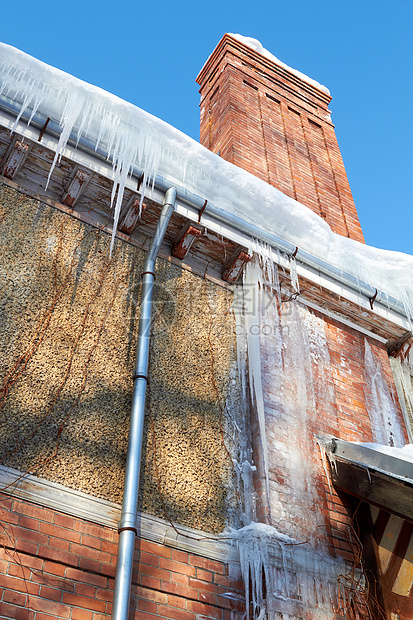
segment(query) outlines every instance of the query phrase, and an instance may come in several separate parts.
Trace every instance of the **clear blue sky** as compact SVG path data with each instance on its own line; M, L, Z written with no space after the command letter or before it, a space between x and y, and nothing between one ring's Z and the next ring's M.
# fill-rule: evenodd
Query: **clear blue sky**
M199 96L195 78L208 56L225 32L234 32L259 39L265 47L281 60L326 85L334 96L330 107L344 161L367 242L378 247L413 253L412 149L413 145L413 0L270 0L240 1L212 0L208 2L155 0L146 2L124 0L92 2L75 0L54 2L22 0L7 10L3 7L0 23L0 39L46 62L113 93L161 118L194 138L199 139Z

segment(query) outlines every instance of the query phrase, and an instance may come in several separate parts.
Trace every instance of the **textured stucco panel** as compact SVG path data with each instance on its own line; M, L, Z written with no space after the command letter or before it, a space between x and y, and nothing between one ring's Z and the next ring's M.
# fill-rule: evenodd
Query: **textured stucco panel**
M2 389L0 401L0 445L2 463L112 501L121 502L137 330L136 312L139 308L141 274L145 252L118 241L113 256L109 258L109 236L54 209L0 185L0 328L1 332L0 349ZM158 258L154 311L157 318L153 328L141 488L141 509L165 517L165 511L176 522L212 531L220 531L235 512L234 472L230 456L236 456L237 435L231 419L240 415L238 384L235 369L235 339L230 292Z

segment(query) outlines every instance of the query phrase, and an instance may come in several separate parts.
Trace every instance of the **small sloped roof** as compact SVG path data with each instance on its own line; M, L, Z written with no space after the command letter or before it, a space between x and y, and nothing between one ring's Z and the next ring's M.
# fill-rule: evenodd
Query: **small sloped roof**
M346 441L330 437L323 442L331 465L331 475L334 486L356 497L413 522L413 445L409 444L403 448L398 448L369 443L359 443Z

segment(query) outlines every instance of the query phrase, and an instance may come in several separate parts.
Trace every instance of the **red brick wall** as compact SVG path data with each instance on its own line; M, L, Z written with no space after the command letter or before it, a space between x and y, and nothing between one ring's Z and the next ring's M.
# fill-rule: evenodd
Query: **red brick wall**
M200 139L202 144L225 159L252 173L308 207L325 219L334 232L360 241L364 240L328 108L331 97L229 36L225 35L198 76L201 96L201 124Z
M303 540L312 533L311 527L318 527L315 514L309 517L309 523L299 523L299 518L294 518L294 513L300 514L300 501L305 505L305 497L293 496L296 480L290 480L287 472L282 469L283 453L297 447L308 456L308 463L313 472L315 488L317 492L317 512L323 516L327 544L332 554L353 562L358 549L349 543L349 529L352 525L352 503L350 499L338 493L329 485L316 437L336 437L348 441L375 442L369 415L371 396L366 380L364 359L365 335L325 317L324 324L329 355L329 367L325 369L324 376L317 377L315 370L315 391L316 405L307 423L307 429L302 428L294 438L290 433L285 438L284 430L295 423L290 412L278 409L274 414L274 403L278 399L268 386L272 385L271 377L279 371L273 366L273 358L262 355L262 367L268 451L270 495L276 495L283 505L286 515L282 521L278 514L269 514L265 482L260 427L257 419L253 417L252 426L255 461L257 468L255 479L258 521L270 523L282 531ZM385 347L376 341L368 339L376 360L380 361L382 374L394 398L400 425L405 429L402 413L397 399L394 381ZM329 387L333 402L326 402L325 391ZM284 395L289 388L296 389L297 385L285 386L280 387ZM276 438L275 444L271 439L271 431Z
M54 620L59 619L82 620L105 620L110 617L117 548L117 534L113 529L101 526L1 494L0 498L1 532L0 563L0 617L18 620ZM222 595L230 590L243 597L242 583L230 583L227 566L223 563L143 540L137 540L131 602L131 618L142 620L161 618L173 620L196 620L197 614L220 620L231 620L232 602Z
M369 380L365 373L365 335L324 316L324 329L328 354L324 360L317 357L313 363L314 393L308 395L308 419L301 425L300 410L289 405L293 400L290 393L299 390L302 365L311 363L311 355L302 359L297 355L293 372L279 380L281 364L273 354L274 343L261 339L261 365L264 403L265 429L267 441L267 468L265 468L260 422L256 413L252 412L252 426L254 461L257 467L254 479L257 496L257 520L272 525L278 530L313 548L326 551L334 558L344 559L348 566L342 568L343 582L350 591L348 601L357 591L356 576L362 568L363 548L359 541L359 526L354 519L358 501L335 490L331 483L326 456L317 442L317 437L336 437L348 441L375 442L369 413L372 403ZM376 340L367 338L375 359L380 365L382 374L395 400L396 416L401 428L405 428L386 349ZM360 617L370 617L364 606L368 604L373 610L379 603L376 585L364 595L360 590L356 596ZM344 618L350 617L345 601L336 599ZM292 339L298 349L305 335L297 332ZM282 349L282 366L291 365L291 358L286 362L287 350ZM316 611L308 609L305 617L314 620L318 618ZM291 343L285 335L282 344L291 347ZM300 465L291 467L291 461ZM317 403L312 404L312 395Z

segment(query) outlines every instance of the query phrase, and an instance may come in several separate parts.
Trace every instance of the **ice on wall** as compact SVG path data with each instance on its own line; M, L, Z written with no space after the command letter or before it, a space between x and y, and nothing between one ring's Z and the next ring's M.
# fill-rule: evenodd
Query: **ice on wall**
M323 220L309 209L258 178L225 161L173 127L134 106L108 93L49 66L5 44L0 44L0 97L8 98L29 115L39 112L60 124L62 129L57 158L64 152L65 143L71 132L76 139L83 138L106 151L113 161L115 177L120 189L116 199L116 214L122 201L122 187L132 165L146 172L146 181L152 180L157 172L172 185L183 187L217 207L287 241L338 268L401 300L407 309L413 308L413 257L402 253L379 250L335 234Z
M341 577L346 574L346 566L342 559L333 557L322 551L315 549L279 532L276 528L260 523L251 523L250 525L230 533L239 548L241 572L245 587L246 601L252 601L252 612L247 605L247 620L277 620L281 617L285 620L307 617L310 612L316 613L317 620L331 620L343 595Z
M304 617L309 613L321 620L334 618L339 608L346 618L344 599L350 594L364 599L364 578L360 567L346 568L344 561L330 556L328 535L323 509L328 491L321 480L323 461L317 462L317 434L321 429L314 424L324 414L328 419L329 433L340 428L331 376L331 363L323 318L316 315L285 291L281 291L277 271L269 256L268 248L256 244L254 259L246 265L243 286L243 305L237 304L238 358L242 360L242 370L248 370L252 404L258 421L260 448L255 454L257 469L265 480L266 524L255 522L252 511L245 511L243 528L231 534L239 546L241 569L247 601L252 600L251 618L255 620ZM413 459L413 446L404 446L404 436L392 394L384 378L379 360L365 339L365 371L366 401L376 444L362 444L409 461ZM413 356L409 350L401 357L405 376L399 378L409 393L409 403L413 402L411 375ZM244 485L245 505L249 507L254 500L251 482L251 463L245 463L248 483ZM294 290L295 274L292 270L290 291ZM352 578L346 579L347 570L351 572Z
M396 357L389 358L395 380L396 387L400 403L403 413L407 430L409 435L409 441L413 444L413 435L412 431L413 427L413 349L411 345L406 345L405 349Z
M376 357L366 338L365 341L365 351L364 368L366 387L366 401L373 433L373 438L376 443L401 448L405 443L403 431L397 413L397 408L395 404L386 381L382 373L380 362Z
M268 442L266 433L261 366L261 359L260 338L258 329L260 325L260 313L262 309L259 292L257 285L261 272L259 265L255 262L252 262L247 265L244 275L243 289L244 295L244 317L245 325L246 345L248 353L248 366L249 384L251 392L251 397L256 410L259 426L259 432L263 464L263 469L265 473L265 489L267 497L267 501L269 501L268 471Z
M333 389L327 372L330 362L323 320L295 301L281 302L278 278L273 274L274 264L270 266L262 256L260 261L254 260L246 265L244 282L245 308L245 328L249 378L252 399L259 425L262 465L266 483L269 518L281 519L283 531L296 538L305 538L309 529L324 524L315 481L314 463L311 455L318 451L317 440L310 422L316 418L317 403L322 403L323 409L334 420ZM285 496L286 486L279 480L296 481L289 491L290 497Z
M244 452L241 459L238 462L234 461L235 470L237 474L237 488L239 503L241 522L244 526L249 524L257 520L256 507L257 494L256 493L254 484L253 475L256 470L256 468L252 461L252 451L249 450ZM242 448L240 452L242 453Z
M323 512L324 486L320 483L322 463L313 458L318 452L316 432L311 420L317 419L317 405L322 402L323 411L329 413L330 420L334 420L334 396L328 373L330 360L323 320L295 301L282 302L277 270L269 259L267 249L262 245L260 255L246 265L243 287L244 299L243 311L237 319L239 358L244 360L245 345L252 401L258 421L261 449L255 456L262 461L255 463L265 479L268 525L252 522L231 535L237 540L247 600L253 599L253 620L264 618L293 618L314 610L320 620L333 618L341 594L338 578L345 568L343 562L330 556ZM244 494L252 487L244 486ZM253 498L244 500L249 506Z

